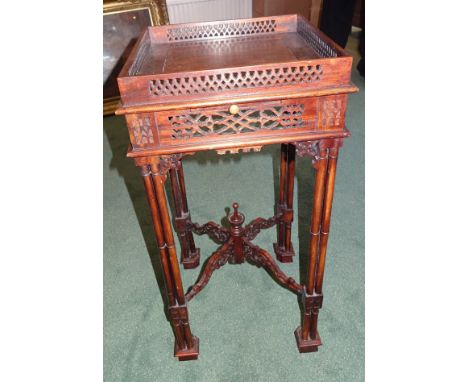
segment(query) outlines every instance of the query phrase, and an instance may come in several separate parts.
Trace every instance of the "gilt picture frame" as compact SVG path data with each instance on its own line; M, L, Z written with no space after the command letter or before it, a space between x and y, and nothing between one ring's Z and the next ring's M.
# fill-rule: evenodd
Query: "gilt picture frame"
M138 37L142 30L148 26L163 25L168 23L168 15L165 0L104 0L103 5L103 116L112 115L117 108L120 100L116 79L123 65Z

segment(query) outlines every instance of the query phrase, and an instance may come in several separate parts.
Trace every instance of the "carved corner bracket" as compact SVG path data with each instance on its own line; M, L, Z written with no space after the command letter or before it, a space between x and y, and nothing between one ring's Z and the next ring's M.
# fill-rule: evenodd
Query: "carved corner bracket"
M338 138L336 139L324 139L320 140L308 141L293 142L296 148L296 152L299 157L310 157L312 160L312 167L317 168L319 161L327 159L329 157L336 157L338 148L342 146L343 138Z
M320 141L303 141L301 142L293 142L296 148L296 152L299 157L310 157L312 160L312 164L315 168L319 160L323 159L320 154Z
M159 171L165 174L166 173L171 169L177 169L180 167L181 161L183 154L179 153L180 154L162 155L160 156L159 167Z
M145 157L135 158L135 164L141 168L141 175L146 176L150 175L160 176L164 182L167 180L167 173L172 169L179 169L181 165L181 161L184 155L191 155L195 154L191 152L189 153L180 153L164 155Z

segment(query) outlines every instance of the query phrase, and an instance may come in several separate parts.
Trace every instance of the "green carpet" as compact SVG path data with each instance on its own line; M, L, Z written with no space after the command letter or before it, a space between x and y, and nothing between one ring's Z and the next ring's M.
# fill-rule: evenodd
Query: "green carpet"
M300 323L300 312L296 296L275 283L264 270L247 264L225 266L214 273L209 285L189 303L190 320L193 333L200 338L200 353L198 361L180 362L173 356L174 337L164 314L160 289L161 279L155 241L152 235L151 221L142 181L133 161L125 158L128 136L123 117L104 118L104 380L108 382L152 381L315 381L364 381L364 82L355 71L352 80L362 91L349 97L347 126L353 135L345 141L339 159L324 287L324 304L319 317L319 330L323 343L317 353L299 354L293 332ZM184 164L189 206L193 221L203 223L209 220L219 221L226 216L226 210L236 200L248 222L257 216L268 217L273 214L278 172L279 145L263 147L260 153L219 156L212 152L186 157ZM307 244L313 174L308 158L298 158L297 165L295 208L296 216L293 227L294 246L296 252L307 253ZM218 246L205 236L195 236L197 246L201 247L202 263ZM255 243L273 253L272 244L275 240L275 228L261 232ZM299 279L299 255L292 264L279 264L285 273ZM193 284L199 273L199 269L182 271L185 288ZM298 240L298 222L301 227Z

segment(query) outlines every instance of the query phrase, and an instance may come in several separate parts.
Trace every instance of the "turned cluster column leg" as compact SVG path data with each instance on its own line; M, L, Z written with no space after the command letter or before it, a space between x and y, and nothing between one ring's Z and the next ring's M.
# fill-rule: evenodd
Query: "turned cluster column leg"
M160 173L157 163L152 163L149 165L140 165L153 222L154 231L160 252L160 256L168 298L169 306L168 310L175 337L175 346L174 355L180 360L186 360L197 359L199 351L198 338L192 334L189 323L187 307L177 257L164 188L165 175Z
M293 261L294 251L291 239L291 232L293 217L294 178L295 174L295 146L291 144L282 144L281 149L280 170L279 199L277 205L277 213L281 213L281 217L278 223L277 239L277 243L274 244L274 250L279 261L284 263Z
M197 267L200 262L200 250L196 248L192 232L189 225L191 221L190 214L188 207L186 194L185 181L183 171L182 163L180 160L178 167L174 168L170 170L170 176L176 216L175 221L181 247L181 262L185 269L192 269Z
M302 326L297 328L295 333L298 347L300 352L307 352L316 351L321 344L321 340L317 330L317 326L319 310L322 306L323 297L322 290L327 245L333 197L338 152L340 140L326 140L319 143L319 148L318 157L314 166L316 169L316 176L313 200L313 207L311 219L309 259L306 282L303 293L302 300L304 311L303 315Z

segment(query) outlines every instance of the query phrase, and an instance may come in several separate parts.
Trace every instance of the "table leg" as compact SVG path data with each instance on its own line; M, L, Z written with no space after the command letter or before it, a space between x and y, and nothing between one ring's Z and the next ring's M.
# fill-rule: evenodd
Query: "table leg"
M323 302L322 287L325 264L326 251L329 229L337 160L338 150L341 140L324 140L319 143L319 152L314 166L317 170L314 190L313 207L311 221L309 257L306 284L304 289L302 301L304 310L302 326L297 328L295 334L298 347L300 352L307 352L316 351L321 344L321 340L317 330L318 314Z
M176 253L164 187L165 175L160 173L157 162L149 165L144 165L140 166L151 211L154 230L160 251L160 255L168 298L169 306L169 317L174 331L175 339L175 346L174 355L180 360L186 360L197 359L199 351L198 338L191 333L188 316L188 312Z
M196 249L192 231L188 226L191 220L187 202L185 183L183 171L182 163L180 160L178 167L170 169L170 174L172 191L174 202L176 216L175 221L181 247L181 262L185 269L192 269L197 267L200 262L200 251L197 247Z
M274 244L274 248L278 261L285 263L286 262L293 262L294 251L291 240L291 228L294 214L293 209L294 181L295 171L295 146L291 144L282 144L281 147L280 174L279 197L277 208L277 213L281 212L281 217L278 223L278 236L277 243Z
M285 204L285 196L286 180L287 158L287 150L288 144L281 144L280 163L280 168L279 191L279 199L277 205L277 213L281 212L282 208ZM284 223L282 219L278 223L277 240L277 244L278 248L284 248Z
M338 144L337 144L329 149L328 157L327 180L325 191L320 238L320 248L318 266L315 287L315 292L322 295L322 289L325 265L328 237L330 226L334 189L338 156L339 148Z

